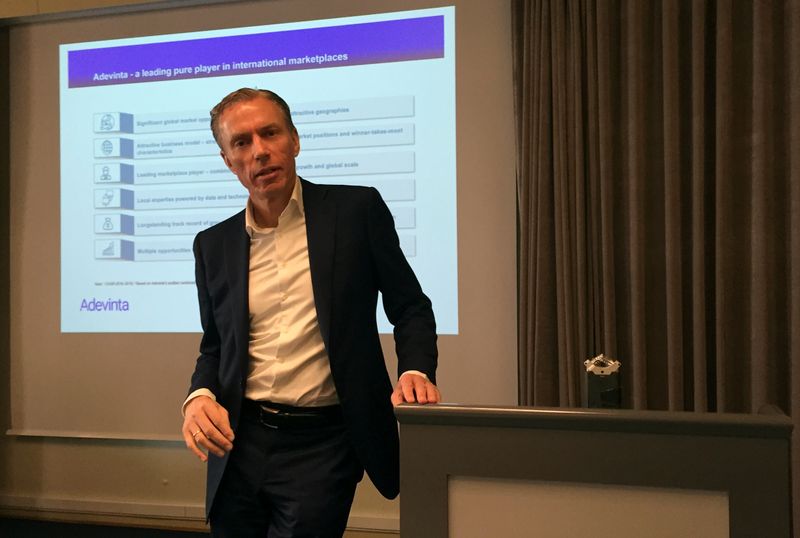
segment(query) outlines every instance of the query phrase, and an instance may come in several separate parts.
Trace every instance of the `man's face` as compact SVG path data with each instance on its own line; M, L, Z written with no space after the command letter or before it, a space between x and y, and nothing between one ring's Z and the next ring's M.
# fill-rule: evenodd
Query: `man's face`
M296 180L295 160L300 148L297 132L290 129L280 107L275 103L265 98L258 97L251 100L239 102L232 105L222 113L219 119L219 136L222 147L221 154L225 163L248 191L253 202L273 200L289 200Z

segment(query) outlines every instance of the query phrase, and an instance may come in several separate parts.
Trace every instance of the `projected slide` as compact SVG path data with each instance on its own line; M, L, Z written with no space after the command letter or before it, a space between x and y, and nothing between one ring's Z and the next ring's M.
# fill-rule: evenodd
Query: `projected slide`
M367 185L378 189L393 214L403 250L434 305L439 333L457 333L454 8L435 9L265 26L64 45L60 46L61 220L61 332L199 332L192 243L196 233L244 209L248 193L225 166L209 129L209 110L228 92L246 86L274 90L289 102L302 145L297 165L298 175L317 183ZM378 317L382 333L392 331L381 310Z

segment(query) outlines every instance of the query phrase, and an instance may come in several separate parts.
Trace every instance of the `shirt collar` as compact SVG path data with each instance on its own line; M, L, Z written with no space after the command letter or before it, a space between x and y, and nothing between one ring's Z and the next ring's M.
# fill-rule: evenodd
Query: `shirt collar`
M296 212L289 210L295 206L299 215L304 217L304 206L303 202L301 180L299 176L296 176L295 183L290 200L279 217L279 225ZM245 228L248 235L252 238L254 233L264 233L272 229L259 227L255 221L253 214L252 202L248 196L245 211Z

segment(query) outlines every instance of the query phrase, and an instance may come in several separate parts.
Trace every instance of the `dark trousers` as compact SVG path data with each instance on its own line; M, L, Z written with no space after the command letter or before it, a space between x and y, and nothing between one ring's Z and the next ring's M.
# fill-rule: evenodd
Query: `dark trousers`
M246 405L225 471L210 512L211 531L213 538L339 538L343 535L357 484L363 476L363 468L357 459L341 422L297 428L273 428L262 423L257 411Z

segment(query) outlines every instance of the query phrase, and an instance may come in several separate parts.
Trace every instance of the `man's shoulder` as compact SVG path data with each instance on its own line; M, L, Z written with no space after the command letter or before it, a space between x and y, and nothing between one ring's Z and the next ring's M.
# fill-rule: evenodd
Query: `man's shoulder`
M323 184L313 183L303 179L303 185L304 193L315 194L331 199L339 201L362 201L371 199L377 196L377 191L374 187L366 186L339 184Z
M243 210L201 231L197 235L197 241L216 240L220 238L229 237L231 233L236 233L237 230L244 233L244 210Z

